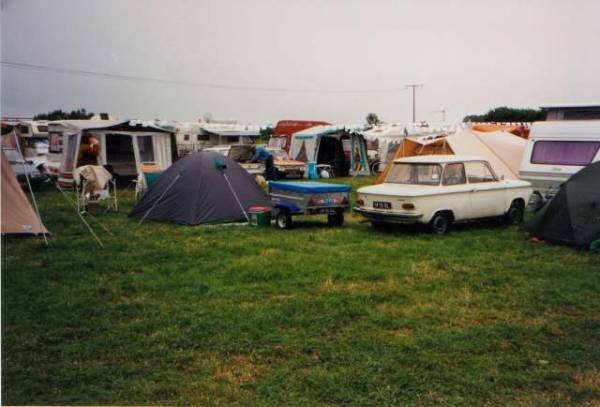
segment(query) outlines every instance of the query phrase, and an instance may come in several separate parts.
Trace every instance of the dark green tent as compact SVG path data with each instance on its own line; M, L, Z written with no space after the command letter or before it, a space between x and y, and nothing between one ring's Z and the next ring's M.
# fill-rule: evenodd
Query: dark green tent
M530 234L539 238L552 242L589 248L592 242L600 238L600 161L587 166L569 178L566 182L561 185L557 194L540 209L526 227Z

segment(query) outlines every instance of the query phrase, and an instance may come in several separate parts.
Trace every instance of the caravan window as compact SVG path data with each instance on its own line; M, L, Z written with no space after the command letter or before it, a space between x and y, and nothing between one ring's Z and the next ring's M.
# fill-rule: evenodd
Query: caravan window
M61 153L62 151L62 133L58 132L51 132L49 136L50 142L49 151L52 153Z
M139 136L138 139L138 144L140 159L141 162L154 162L154 154L153 149L152 136Z
M590 164L600 148L600 142L574 141L537 141L534 145L531 159L531 163L536 164L563 165L574 165L581 166Z

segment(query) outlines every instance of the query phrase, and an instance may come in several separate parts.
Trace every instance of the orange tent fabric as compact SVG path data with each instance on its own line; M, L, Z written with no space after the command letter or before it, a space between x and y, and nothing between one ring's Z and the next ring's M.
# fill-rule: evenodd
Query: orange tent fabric
M382 172L380 173L375 182L377 184L382 183L386 177L394 160L407 157L422 155L443 155L454 154L454 153L446 141L446 137L443 137L431 140L422 140L406 137L400 144L393 159L388 162Z
M488 132L505 131L526 139L529 137L529 128L523 125L512 125L493 123L480 123L478 124L473 124L471 128L472 130L482 132Z
M47 230L34 211L13 172L8 160L2 151L0 155L1 167L1 216L0 227L2 235L31 235L48 234Z

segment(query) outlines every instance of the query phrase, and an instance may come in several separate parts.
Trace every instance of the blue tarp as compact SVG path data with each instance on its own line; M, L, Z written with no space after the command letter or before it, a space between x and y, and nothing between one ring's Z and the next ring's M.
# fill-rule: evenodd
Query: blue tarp
M284 190L305 193L321 193L344 192L351 192L352 188L350 185L340 184L334 184L318 182L288 182L272 181L268 183L271 190Z

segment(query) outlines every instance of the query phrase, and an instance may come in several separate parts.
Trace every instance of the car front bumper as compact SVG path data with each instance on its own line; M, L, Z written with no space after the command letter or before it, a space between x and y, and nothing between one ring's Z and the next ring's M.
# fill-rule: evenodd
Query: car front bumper
M414 223L419 222L419 219L423 217L423 213L415 211L390 212L390 211L372 209L368 209L355 206L353 209L353 211L360 214L364 217L370 221L374 221L394 223Z

